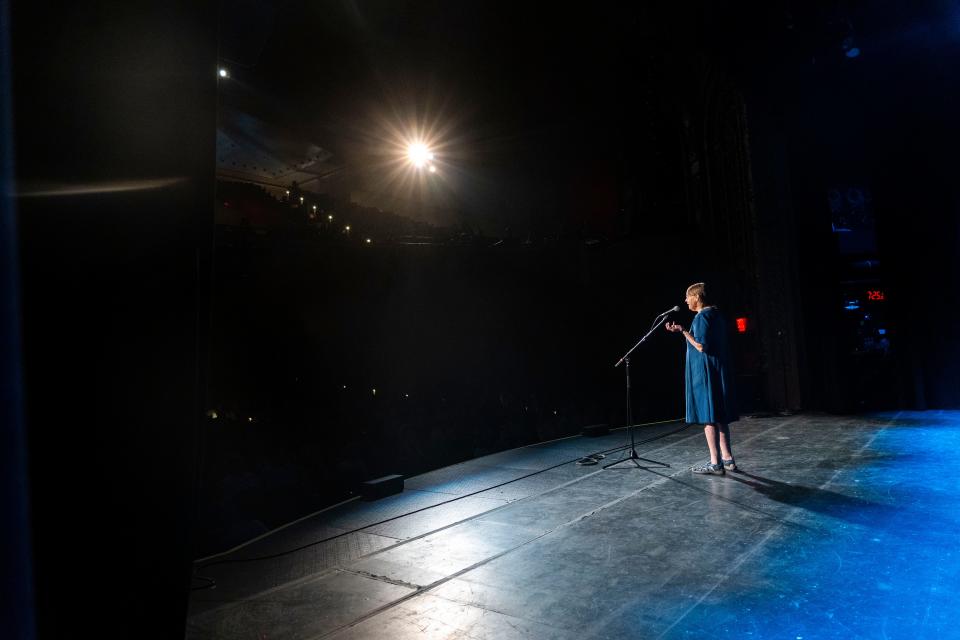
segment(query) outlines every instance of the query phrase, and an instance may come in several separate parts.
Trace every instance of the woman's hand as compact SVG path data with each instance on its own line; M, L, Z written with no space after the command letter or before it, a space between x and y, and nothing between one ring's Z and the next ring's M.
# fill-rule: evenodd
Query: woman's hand
M680 324L668 322L664 325L667 330L673 332L683 332L686 339L690 344L700 352L703 352L703 347L701 343L696 342L692 335L684 330Z

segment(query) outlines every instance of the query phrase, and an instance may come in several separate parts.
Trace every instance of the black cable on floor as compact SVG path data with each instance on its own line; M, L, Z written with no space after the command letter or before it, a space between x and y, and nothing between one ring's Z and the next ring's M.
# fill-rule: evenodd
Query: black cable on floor
M200 575L195 572L210 567L226 564L267 560L289 555L305 549L405 517L412 515L482 493L576 462L583 457L562 462L501 483L496 485L466 494L435 504L431 505L373 523L291 549L267 555L248 558L227 559L206 563L196 567L194 571L193 578L206 581L208 585L190 588L195 591L216 588L216 581L212 578ZM635 443L634 446L649 443L681 432L688 428L690 424L685 424L679 428ZM628 449L631 445L627 444L598 452L590 455L607 454ZM664 422L680 422L677 420Z

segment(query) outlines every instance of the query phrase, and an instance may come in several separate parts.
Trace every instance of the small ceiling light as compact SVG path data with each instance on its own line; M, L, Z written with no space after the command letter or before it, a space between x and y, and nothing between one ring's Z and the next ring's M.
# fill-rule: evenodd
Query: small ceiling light
M221 78L225 78L229 77L229 72L224 68L220 68L219 71L219 75Z

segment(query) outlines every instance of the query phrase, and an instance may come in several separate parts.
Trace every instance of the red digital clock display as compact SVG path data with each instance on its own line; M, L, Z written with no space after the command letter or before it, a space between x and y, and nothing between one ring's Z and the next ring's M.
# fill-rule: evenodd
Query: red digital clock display
M867 294L867 299L871 301L885 301L885 295L884 291L880 290L869 290L865 293Z

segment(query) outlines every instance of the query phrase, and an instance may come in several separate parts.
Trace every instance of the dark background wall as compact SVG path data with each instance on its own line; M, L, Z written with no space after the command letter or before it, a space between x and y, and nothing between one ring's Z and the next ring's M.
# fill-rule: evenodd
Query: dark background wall
M19 267L15 207L13 199L4 193L0 195L0 354L0 445L0 505L4 527L1 535L0 586L0 625L14 638L33 638L35 633L32 552L29 522L29 500L27 478L27 456L22 392L21 323L19 300ZM3 3L0 7L0 184L9 185L13 180L13 133L11 123L10 52L11 48L8 6Z
M786 327L787 406L842 411L900 407L950 407L958 404L957 341L937 337L956 333L957 298L949 293L957 284L958 214L955 182L947 176L957 169L956 62L960 49L954 2L925 2L909 4L783 3L770 11L767 30L756 30L743 12L729 16L743 37L732 53L745 87L761 235L771 250L760 278L785 273L787 297L768 289L765 299L776 302L777 325ZM851 190L866 195L865 215L852 232L832 232L836 220L829 203L831 192L846 194ZM870 331L884 327L890 350L884 355L870 345ZM770 341L770 367L780 369L778 348ZM867 290L884 291L884 302L868 301ZM855 58L845 55L844 39L861 51Z
M13 130L22 302L24 382L38 637L46 638L97 637L177 637L183 634L194 534L199 405L204 363L200 346L206 342L209 259L211 249L216 81L216 15L209 2L149 5L16 3L12 6Z

